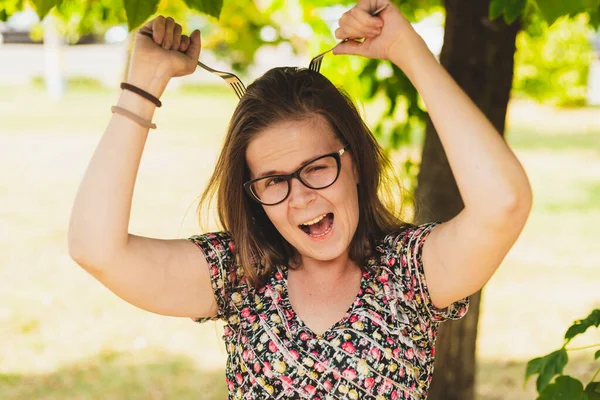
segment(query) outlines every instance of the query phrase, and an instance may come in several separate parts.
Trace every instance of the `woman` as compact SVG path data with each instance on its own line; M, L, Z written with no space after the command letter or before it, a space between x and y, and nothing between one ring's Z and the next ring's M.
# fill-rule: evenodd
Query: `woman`
M128 112L116 111L91 161L75 201L69 232L71 257L107 287L128 302L154 313L192 318L198 322L218 318L227 321L224 338L229 356L226 377L230 398L426 398L433 370L435 340L439 323L466 315L469 297L487 282L521 232L531 208L531 189L521 165L494 128L443 69L396 7L391 5L375 18L369 12L386 4L386 0L362 0L341 18L336 38L365 37L365 42L348 41L338 45L333 54L353 54L391 61L403 70L421 93L444 146L466 208L449 222L414 225L401 222L378 196L389 163L351 102L318 72L292 68L275 68L251 84L234 112L223 149L203 202L215 194L223 230L179 240L160 240L128 234L128 221L135 178L151 118L169 78L193 73L201 49L198 30L187 37L172 19L159 17L143 26L153 37L137 34L128 80L137 89L124 90L117 104Z

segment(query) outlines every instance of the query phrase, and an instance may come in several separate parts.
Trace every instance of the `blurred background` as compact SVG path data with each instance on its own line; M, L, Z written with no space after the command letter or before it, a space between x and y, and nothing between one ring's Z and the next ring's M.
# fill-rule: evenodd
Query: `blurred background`
M221 341L222 325L149 314L119 299L72 261L67 248L67 231L71 205L90 158L111 117L110 108L118 99L132 44L132 16L112 0L93 3L67 2L45 14L40 23L40 7L11 0L0 7L0 186L0 399L78 399L101 398L152 399L225 399L224 372L226 353ZM483 291L477 313L473 313L475 328L462 341L476 343L473 397L479 399L534 399L539 395L534 378L525 383L526 363L563 347L565 332L574 321L588 316L600 303L600 40L595 11L568 12L550 17L541 4L524 1L520 10L499 7L509 1L487 1L485 22L509 31L516 23L509 66L508 102L478 104L495 122L523 165L534 189L534 207L524 232ZM200 233L195 206L212 170L237 98L222 80L199 68L193 75L172 80L154 117L159 129L149 134L133 200L130 233L160 238L183 238ZM225 1L219 19L175 1L160 1L147 15L173 16L187 34L197 28L202 30L203 49L199 60L214 68L237 73L247 85L272 67L287 65L306 67L313 56L335 44L333 33L341 16L353 4L328 1ZM429 131L424 104L402 73L388 63L347 56L325 56L321 72L351 95L391 158L404 185L404 218L413 220L416 187L432 186L432 182L419 183L425 138ZM444 65L450 58L443 56L444 32L450 18L440 1L401 2L402 10ZM568 345L569 357L564 373L584 383L599 381L600 320ZM498 84L492 74L475 82L474 97L493 92ZM469 46L454 43L456 53Z

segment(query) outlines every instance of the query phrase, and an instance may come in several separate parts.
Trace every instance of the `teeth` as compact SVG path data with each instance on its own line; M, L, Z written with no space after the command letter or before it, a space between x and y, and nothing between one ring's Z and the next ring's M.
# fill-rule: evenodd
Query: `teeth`
M323 219L327 214L322 214L324 215L319 216L312 220L301 224L302 225L306 226L311 225L317 223Z

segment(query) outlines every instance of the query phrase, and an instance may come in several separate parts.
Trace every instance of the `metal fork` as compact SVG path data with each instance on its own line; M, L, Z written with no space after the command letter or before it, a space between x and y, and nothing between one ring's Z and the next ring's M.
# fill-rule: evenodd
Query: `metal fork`
M338 45L354 38L345 38L335 46L328 50L316 56L311 60L309 65L309 69L314 71L319 72L324 55L328 53L334 49ZM372 12L370 16L376 16L385 9L389 6L389 3Z
M227 72L220 71L213 69L202 63L198 60L197 65L210 72L220 77L225 80L234 91L237 96L241 99L244 94L246 90L245 86L242 82L235 74ZM152 32L149 31L139 30L140 33L149 37L152 38Z

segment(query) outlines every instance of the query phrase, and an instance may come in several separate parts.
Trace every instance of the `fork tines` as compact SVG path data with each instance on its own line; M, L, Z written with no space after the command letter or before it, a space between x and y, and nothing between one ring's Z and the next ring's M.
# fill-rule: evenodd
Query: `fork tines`
M319 72L324 55L333 50L337 45L332 48L318 55L311 60L309 66L309 70L312 70L316 72ZM381 12L386 9L389 5L389 3L388 3L371 13L372 16L376 16ZM350 40L350 38L344 38L340 43Z

